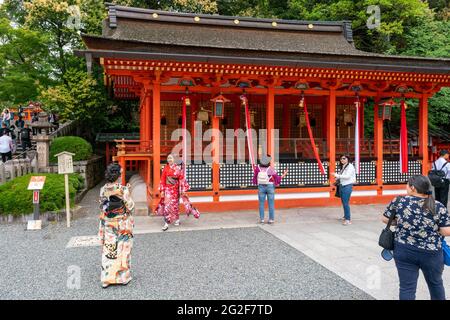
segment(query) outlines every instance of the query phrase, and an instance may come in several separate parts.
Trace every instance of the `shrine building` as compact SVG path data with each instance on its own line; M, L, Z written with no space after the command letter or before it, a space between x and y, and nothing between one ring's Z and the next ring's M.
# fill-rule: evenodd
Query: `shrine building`
M116 140L112 146L107 142L107 158L118 162L124 167L123 183L131 170L141 176L146 185L148 207L153 210L160 199L158 187L162 168L167 156L179 141L172 141L171 133L183 125L183 99L188 98L185 117L188 131L194 137L200 125L202 133L211 128L221 131L225 137L226 129L246 130L246 112L241 95L245 95L252 129L267 129L267 154L276 154L274 164L279 172L290 169L276 193L276 208L333 205L338 205L341 200L335 197L334 177L329 172L335 172L340 155L347 154L353 159L359 153L359 172L351 199L352 203L387 203L395 195L405 193L405 183L410 175L427 173L430 166L431 150L428 134L428 100L443 87L450 87L450 59L442 59L384 55L360 51L355 48L350 21L299 21L169 12L120 6L108 4L108 17L104 20L102 36L82 34L86 49L76 51L77 56L85 57L89 72L94 62L103 66L105 83L114 99L137 100L139 105L140 132L131 139ZM240 161L234 153L235 161L224 161L230 151L215 137L200 143L203 149L212 143L212 161L190 161L186 164L187 180L191 187L188 194L195 206L204 211L219 211L257 208L257 191L252 182L253 173L247 149L244 161ZM414 129L418 134L418 139L408 143L407 172L400 172L400 138L386 139L384 125L394 107L399 108L403 99L417 102L418 122ZM368 115L374 126L374 135L364 135ZM224 100L221 106L210 100L219 97ZM322 162L325 174L320 170L317 158ZM277 137L271 136L272 129L278 129ZM366 108L373 104L373 112L368 113ZM192 154L195 147L193 143L188 146ZM254 154L262 153L256 144ZM310 133L315 137L313 149ZM359 101L358 117L355 105Z

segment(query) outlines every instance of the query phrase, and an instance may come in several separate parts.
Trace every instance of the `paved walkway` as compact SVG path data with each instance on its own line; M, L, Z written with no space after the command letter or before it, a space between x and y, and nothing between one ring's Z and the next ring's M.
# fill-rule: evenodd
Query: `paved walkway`
M82 207L69 230L65 226L65 222L45 224L42 231L25 231L23 224L0 225L0 251L8 259L0 259L0 299L106 299L110 298L131 299L369 299L398 299L398 282L394 261L386 262L380 256L380 249L377 244L378 236L383 226L379 219L383 206L353 206L353 225L344 227L337 219L343 214L341 208L309 208L282 210L276 211L276 225L259 225L257 211L217 213L203 213L199 220L182 215L180 227L172 227L166 232L161 231L162 217L136 217L136 235L132 258L134 282L130 286L101 289L99 281L100 263L100 249L95 238L98 222L97 187L88 193L81 203ZM70 277L74 271L80 270L81 281L79 289L69 288ZM417 298L429 299L428 291L421 275ZM450 273L447 267L444 274L447 293L450 296Z
M352 226L342 226L338 219L342 214L342 209L338 207L330 207L277 210L276 215L276 223L272 225L257 225L258 215L257 211L248 211L204 214L197 220L182 215L180 227L171 227L168 232L229 228L249 228L257 226L265 230L304 254L349 282L377 299L398 299L398 277L394 261L387 262L380 257L381 249L378 245L378 237L383 227L380 218L385 206L377 205L352 206L353 222ZM161 232L162 220L158 217L137 217L136 224L136 232L141 234ZM417 299L429 299L429 295L424 278L421 273L419 280ZM445 267L444 278L447 295L450 296L450 269Z

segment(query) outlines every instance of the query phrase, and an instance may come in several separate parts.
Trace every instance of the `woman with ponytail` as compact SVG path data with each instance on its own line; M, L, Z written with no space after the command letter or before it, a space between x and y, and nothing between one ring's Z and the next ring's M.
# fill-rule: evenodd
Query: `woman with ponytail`
M421 175L415 175L410 178L407 184L407 195L395 198L388 206L383 215L383 222L387 223L391 214L396 215L393 224L396 225L394 253L393 254L399 277L400 283L399 300L415 300L419 270L422 270L429 289L431 300L445 300L445 293L442 276L444 267L444 263L442 247L442 241L445 236L450 236L450 218L447 208L433 198L430 181L428 177Z

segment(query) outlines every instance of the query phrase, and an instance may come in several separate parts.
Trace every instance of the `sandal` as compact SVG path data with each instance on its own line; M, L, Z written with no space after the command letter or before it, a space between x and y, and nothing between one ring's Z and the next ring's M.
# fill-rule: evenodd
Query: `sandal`
M342 223L342 225L347 226L347 225L351 225L353 223L349 220L344 220Z

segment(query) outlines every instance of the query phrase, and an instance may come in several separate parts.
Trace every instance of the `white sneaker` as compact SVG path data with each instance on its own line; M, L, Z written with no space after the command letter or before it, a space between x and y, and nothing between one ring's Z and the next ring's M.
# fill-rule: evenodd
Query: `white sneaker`
M165 223L162 229L162 231L164 231L168 230L169 226L167 223Z
M174 224L175 226L179 226L180 224L180 223L179 219L175 221Z

